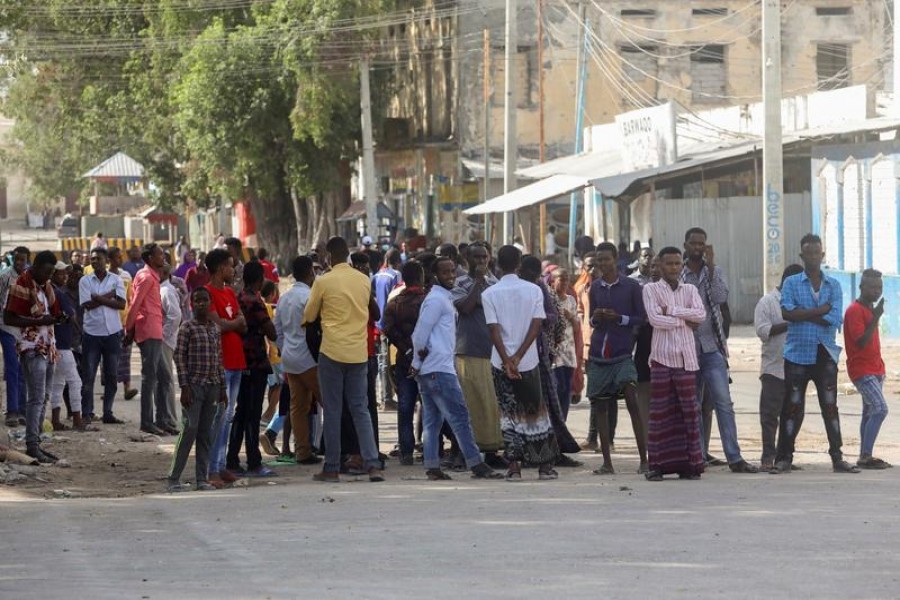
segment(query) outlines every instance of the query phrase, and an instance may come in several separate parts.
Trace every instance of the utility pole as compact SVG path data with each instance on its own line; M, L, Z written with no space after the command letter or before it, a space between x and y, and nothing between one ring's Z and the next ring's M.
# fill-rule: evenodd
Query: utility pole
M781 275L785 265L784 230L783 159L781 108L782 93L781 50L781 0L764 0L762 7L763 65L764 141L763 150L763 230L762 234L764 254L763 258L764 294L780 285Z
M893 30L893 94L892 111L895 116L900 115L900 22L897 21L900 16L900 0L893 0L893 12L892 16Z
M362 194L366 207L366 234L372 236L377 246L379 235L379 220L377 214L379 200L375 174L374 148L371 105L369 61L367 57L360 58L361 114L362 136L363 149L362 162Z
M484 165L483 192L483 202L487 202L489 198L490 178L490 137L491 105L491 61L490 28L484 28L483 55L483 85L484 137L483 157ZM484 214L485 240L490 242L492 233L490 229L491 214Z
M516 189L516 166L518 149L517 140L517 107L515 70L518 40L517 11L518 0L506 0L505 47L505 70L504 145L504 195ZM511 243L513 236L513 213L505 212L503 216L503 232L500 245Z
M589 36L586 8L585 3L579 3L579 41L577 59L576 99L575 114L576 118L575 131L575 153L580 154L583 149L583 122L586 91L587 69L587 59ZM574 265L574 247L577 230L577 220L578 198L584 192L578 191L570 194L570 201L568 243L568 254L570 264Z
M544 0L537 0L537 19L538 45L537 49L538 63L539 98L539 160L542 164L545 160L545 125L544 112L545 106L543 56L543 45L544 41L543 28L543 8ZM545 255L547 251L545 239L547 228L547 216L546 203L542 202L539 206L539 226L540 232L539 241L539 245L542 255Z

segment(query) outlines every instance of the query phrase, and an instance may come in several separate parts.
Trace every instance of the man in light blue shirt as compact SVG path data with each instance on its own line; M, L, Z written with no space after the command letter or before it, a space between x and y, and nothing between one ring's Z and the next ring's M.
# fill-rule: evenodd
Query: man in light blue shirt
M410 375L417 377L423 402L423 413L424 463L429 481L451 479L440 467L439 448L441 428L445 419L456 437L467 466L473 472L473 478L499 479L503 477L485 464L476 445L468 411L457 376L455 365L456 331L456 311L453 305L451 291L454 287L456 278L456 263L447 256L436 259L433 267L436 283L422 304L418 321L412 335L413 357Z
M314 454L310 438L308 417L313 403L321 401L317 364L308 347L303 319L305 308L311 295L311 285L315 278L312 259L306 256L294 258L291 271L296 282L279 300L275 313L276 344L281 354L282 365L290 391L290 423L295 437L295 458L299 464L317 464L321 459ZM271 443L274 436L268 430L265 434Z
M842 459L842 440L837 403L837 367L841 349L836 342L836 334L843 321L843 298L840 283L820 270L824 255L821 239L815 234L806 234L801 241L801 257L805 271L787 278L782 284L781 314L788 323L787 336L784 348L784 373L787 389L781 417L776 462L770 473L790 473L796 440L804 418L806 389L811 380L815 385L827 436L834 473L859 473L859 468Z

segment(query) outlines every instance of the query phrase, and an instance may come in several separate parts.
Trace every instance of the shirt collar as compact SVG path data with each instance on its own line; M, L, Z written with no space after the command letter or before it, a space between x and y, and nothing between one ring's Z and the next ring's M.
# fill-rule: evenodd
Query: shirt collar
M520 278L515 274L508 274L501 277L500 281L502 282L506 281L507 282L518 281Z
M605 287L612 287L620 283L622 278L621 274L620 273L617 277L616 281L610 283L601 277L596 281L600 281L602 286Z
M436 293L440 295L444 295L448 296L452 294L451 290L448 290L437 284L432 286L430 293Z
M296 288L303 287L309 289L310 286L305 283L306 282L300 281L295 281L292 287Z

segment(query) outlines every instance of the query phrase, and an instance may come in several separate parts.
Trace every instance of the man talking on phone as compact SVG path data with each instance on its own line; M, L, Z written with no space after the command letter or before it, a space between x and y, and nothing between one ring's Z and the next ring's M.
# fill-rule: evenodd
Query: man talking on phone
M729 290L722 271L715 263L714 246L707 244L707 233L697 226L687 230L684 240L685 262L681 278L683 282L696 286L706 309L707 317L694 330L700 369L698 376L698 401L702 402L704 391L708 393L714 405L723 449L731 471L737 473L757 473L758 468L748 463L742 458L737 436L735 415L729 387L728 352L721 310L721 305L727 302ZM709 449L704 447L705 455Z

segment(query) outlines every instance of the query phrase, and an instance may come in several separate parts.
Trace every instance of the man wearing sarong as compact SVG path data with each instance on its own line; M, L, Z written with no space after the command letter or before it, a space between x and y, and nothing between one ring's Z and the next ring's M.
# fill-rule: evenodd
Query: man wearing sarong
M650 357L652 390L648 432L649 470L645 477L651 481L661 481L664 474L675 473L685 479L699 479L704 467L696 386L696 375L699 368L693 331L706 319L706 309L695 286L681 282L682 259L680 250L674 247L666 247L658 254L662 280L644 285L643 297L647 318L654 329Z
M468 274L457 277L452 294L453 302L458 314L455 364L470 416L476 442L479 448L485 455L485 462L493 468L505 468L506 464L497 454L503 446L499 422L499 411L493 383L490 358L492 349L488 327L485 321L482 293L498 282L489 270L490 250L484 242L475 242L467 248Z
M540 480L556 479L558 475L553 467L559 455L558 445L542 395L538 353L535 341L540 332L545 314L541 290L534 285L520 279L516 274L521 262L521 252L513 246L504 246L498 251L497 262L502 276L499 282L482 293L482 301L493 347L491 359L493 379L500 410L500 423L508 464L507 479L513 481L521 480L521 463L538 465Z
M603 465L593 473L600 475L613 474L610 446L611 433L607 412L613 406L624 396L631 419L640 459L639 473L646 473L648 469L644 428L637 402L636 389L638 375L632 355L635 339L635 332L646 320L640 284L620 273L617 268L617 249L613 243L603 242L597 248L597 262L602 276L591 283L589 294L589 310L592 333L587 369L587 394L597 418L596 422L603 456Z

